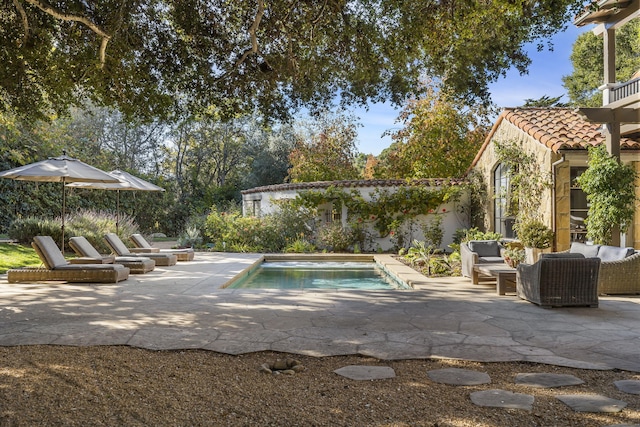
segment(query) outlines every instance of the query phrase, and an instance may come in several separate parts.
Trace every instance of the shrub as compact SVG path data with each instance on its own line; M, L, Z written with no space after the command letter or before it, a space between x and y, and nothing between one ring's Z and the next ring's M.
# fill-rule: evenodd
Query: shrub
M54 241L59 242L61 238L61 223L60 219L41 218L33 217L26 217L14 220L9 227L8 234L9 238L13 239L23 244L29 244L33 241L33 237L40 235L47 235L52 237Z
M345 228L339 223L332 223L326 225L319 229L317 237L317 244L319 248L335 252L344 252L354 243L353 235L350 229Z
M298 239L293 242L289 244L285 247L284 252L289 253L308 253L313 252L317 249L312 243L304 239Z
M550 247L553 242L554 234L552 230L541 222L539 221L530 221L528 222L516 224L516 230L518 238L525 247L537 248L542 249Z

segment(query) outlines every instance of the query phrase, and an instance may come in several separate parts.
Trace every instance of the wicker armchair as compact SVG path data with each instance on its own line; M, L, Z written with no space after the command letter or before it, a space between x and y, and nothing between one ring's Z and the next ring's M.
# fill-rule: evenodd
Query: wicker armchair
M598 290L599 294L640 294L640 252L639 252L620 260L614 261L601 261L598 283Z
M625 248L603 245L586 245L581 243L573 242L570 250L560 253L581 253L586 257L599 257L601 261L598 283L598 294L640 294L640 253L629 247Z
M558 254L543 254L540 260L534 264L521 264L517 266L516 283L516 289L518 297L539 305L543 307L572 306L581 306L598 307L598 276L601 262L599 258L572 257L570 253L563 257Z

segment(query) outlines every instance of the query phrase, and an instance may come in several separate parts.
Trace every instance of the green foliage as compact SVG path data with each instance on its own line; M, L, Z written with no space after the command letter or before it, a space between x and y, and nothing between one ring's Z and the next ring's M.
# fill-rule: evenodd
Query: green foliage
M577 182L586 194L589 205L589 209L586 220L587 230L587 236L595 242L601 244L608 244L611 240L611 235L614 227L619 226L621 232L626 232L633 220L636 200L635 187L636 174L631 166L622 164L615 158L609 155L604 144L596 147L589 147L589 154L588 169L577 178Z
M26 116L44 117L51 111L63 111L82 102L85 93L104 105L118 106L127 116L143 118L170 116L179 108L204 114L214 105L226 116L259 109L271 117L284 117L294 108L302 106L313 108L331 104L339 93L343 103L358 104L388 100L398 104L414 90L425 72L445 82L448 88L469 99L489 101L488 85L512 67L523 73L531 62L523 50L523 44L547 38L565 26L583 3L572 0L543 0L533 3L509 2L428 2L420 5L394 0L343 2L240 2L179 0L141 0L123 1L106 0L98 2L57 2L53 5L60 15L81 17L96 26L66 22L29 3L3 1L0 12L3 18L0 34L0 61L5 65L0 73L3 100L0 110L12 109Z
M61 236L61 223L59 219L52 218L26 217L15 220L12 222L9 228L8 233L8 237L22 244L31 244L33 237L40 235L47 235L52 237L56 242L60 242Z
M450 257L437 248L424 241L413 240L411 247L406 252L406 254L400 254L405 262L422 272L428 276L448 276L455 275L456 265L459 264L459 259L454 256Z
M602 92L597 88L603 84L604 67L603 52L603 37L595 35L590 30L579 36L573 46L571 57L573 68L572 73L563 77L563 83L568 92L569 97L572 103L583 107L600 107L602 103ZM636 72L640 69L640 20L635 19L616 30L616 81L627 81Z
M422 225L422 230L424 238L426 243L438 249L441 246L444 235L444 231L442 225L443 217L439 214L431 216L428 222Z
M9 269L25 267L39 267L42 263L40 259L33 249L29 246L25 246L17 244L0 243L0 274L6 273Z
M287 244L284 250L285 253L308 253L315 252L317 248L310 242L305 239L297 239L291 243Z
M516 227L518 222L527 223L536 219L540 210L542 197L545 191L551 188L552 180L550 175L542 172L533 153L528 153L515 143L511 142L496 142L496 153L499 161L508 172L509 176L509 188L503 190L507 191L507 213L511 216L516 216Z
M543 249L548 248L552 245L554 237L553 231L548 227L538 220L531 220L526 222L520 222L516 224L516 230L519 241L526 247Z
M101 253L111 252L104 241L104 235L109 232L115 232L116 217L112 213L83 210L73 214L68 215L65 222L65 248L68 248L68 241L71 236L83 236ZM52 237L57 244L61 239L61 220L57 218L46 218L28 217L15 220L11 225L8 233L11 238L23 244L30 244L34 236L41 235L47 235ZM128 241L131 234L138 232L138 228L131 216L120 216L118 235L124 241Z
M392 231L397 231L408 221L418 216L438 213L439 206L447 202L459 200L462 189L455 186L445 186L439 189L432 189L420 182L413 184L409 182L406 186L399 187L394 193L384 188L377 188L370 194L371 200L367 201L355 190L347 191L343 189L331 186L323 191L310 190L298 193L293 203L297 206L305 206L314 209L327 202L332 202L338 206L345 205L348 210L350 217L355 223L372 224L382 237L386 236Z
M357 151L355 143L357 138L357 132L354 118L338 114L332 115L326 113L318 119L317 129L312 129L308 135L299 135L294 148L289 157L291 168L289 172L289 179L293 182L304 182L327 181L356 179L360 175L355 165Z
M544 108L551 107L568 107L570 104L560 102L562 95L555 97L551 97L547 95L543 95L543 96L537 99L525 99L525 103L522 107L529 108L533 107L537 108L544 107Z
M502 234L494 232L488 232L480 230L477 226L469 229L457 229L454 235L453 242L457 244L464 242L467 242L471 240L494 240L498 241L503 238Z
M342 225L338 223L331 223L323 226L318 230L316 242L318 248L328 251L335 252L345 252L353 245L354 241L352 233L350 229L342 227Z
M231 207L226 211L220 211L213 207L205 222L204 231L205 237L211 241L217 250L245 252L249 251L258 252L281 252L290 244L299 239L305 239L310 240L312 230L308 224L310 213L306 212L297 213L290 207L284 204L279 212L261 218L249 217L243 217L238 207Z
M200 229L194 226L189 226L185 228L185 231L178 236L177 245L182 248L189 247L189 248L198 247L202 245L203 240L200 231Z
M503 257L506 263L512 267L516 267L520 263L524 261L526 256L525 250L522 248L515 247L511 248L509 247L503 251Z
M486 126L482 125L478 118L487 116L486 111L477 111L466 106L440 90L428 88L426 98L409 100L399 118L404 124L402 129L392 134L393 144L380 159L374 173L375 177L389 179L459 177L464 175L486 136Z

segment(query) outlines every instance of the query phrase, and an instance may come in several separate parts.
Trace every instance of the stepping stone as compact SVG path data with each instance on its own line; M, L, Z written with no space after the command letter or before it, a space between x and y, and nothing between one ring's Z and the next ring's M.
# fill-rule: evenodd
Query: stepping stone
M519 393L514 393L509 391L497 389L491 389L493 390L480 391L471 393L470 397L473 403L478 406L493 407L516 409L531 410L534 402L534 397L531 395Z
M392 367L376 366L366 366L350 365L338 369L334 371L336 374L355 380L368 380L387 379L395 377L395 372Z
M614 383L618 389L626 393L633 394L640 394L640 380L620 380L614 382Z
M427 372L428 377L434 382L453 385L478 385L491 383L491 379L487 373L470 370L457 368L445 368L447 369L432 370Z
M542 388L547 388L567 386L584 384L584 381L572 375L566 374L538 373L517 373L515 381L516 384Z
M577 412L592 412L594 413L603 412L607 413L620 412L627 406L626 402L606 397L606 396L592 394L590 395L560 395L555 397Z

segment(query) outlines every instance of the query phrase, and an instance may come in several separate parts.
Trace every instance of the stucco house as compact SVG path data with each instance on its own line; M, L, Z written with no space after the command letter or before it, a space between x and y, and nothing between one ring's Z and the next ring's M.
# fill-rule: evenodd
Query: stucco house
M365 201L370 202L383 191L394 193L405 187L421 187L425 189L439 189L445 186L463 186L465 180L447 179L425 179L423 180L352 180L278 184L249 189L242 191L243 205L243 215L260 217L274 212L279 209L275 201L294 199L300 194L306 191L325 191L332 189L349 193L354 191L361 196ZM402 226L402 231L405 235L407 245L414 239L422 240L424 237L420 225L426 222L435 215L439 215L442 220L443 239L441 248L445 249L453 242L454 234L457 229L469 227L469 221L466 209L469 205L467 192L461 191L460 197L455 201L450 201L440 204L431 212L426 212L413 217ZM319 222L326 224L338 222L346 227L350 221L358 220L353 213L349 212L348 207L337 201L328 201L318 207ZM374 228L374 220L365 217L364 221L374 239L370 248L362 248L366 250L390 250L394 245L391 235L382 236Z
M535 156L541 172L548 174L552 181L551 187L544 190L540 203L539 218L556 233L555 250L561 251L567 249L573 241L584 241L586 233L584 222L588 209L586 197L582 191L575 183L575 178L587 168L587 146L607 143L600 124L588 122L575 109L563 108L512 108L503 110L474 160L470 169L478 172L484 182L488 195L484 210L484 225L487 229L500 232L507 237L514 237L509 227L509 219L504 212L504 188L509 186L509 179L496 153L496 142L510 143ZM622 162L630 164L640 173L640 133L635 132L620 138L620 156ZM640 248L640 207L638 207L633 224L621 244ZM638 195L640 195L640 180L636 185Z

